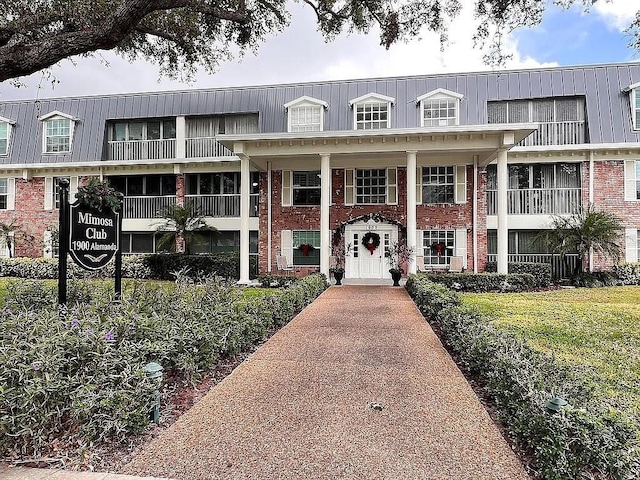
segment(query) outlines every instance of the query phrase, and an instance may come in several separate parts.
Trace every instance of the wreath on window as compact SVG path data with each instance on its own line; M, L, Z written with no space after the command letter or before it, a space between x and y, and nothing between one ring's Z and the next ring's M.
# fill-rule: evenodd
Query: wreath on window
M379 247L380 243L380 237L377 233L371 232L367 232L362 238L361 242L364 247L368 249L371 255L372 255L375 250Z
M438 243L433 243L431 246L431 252L435 254L439 257L445 252L446 246L444 243L440 242Z
M310 244L301 244L298 248L299 252L300 250L304 256L309 256L309 254L315 250L314 246Z

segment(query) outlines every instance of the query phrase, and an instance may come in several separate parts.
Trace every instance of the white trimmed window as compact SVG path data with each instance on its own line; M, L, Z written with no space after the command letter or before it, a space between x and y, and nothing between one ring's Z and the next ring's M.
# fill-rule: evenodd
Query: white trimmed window
M71 152L73 135L76 119L71 116L58 111L55 111L39 118L43 123L43 153L67 153Z
M626 160L624 163L624 179L625 191L624 193L625 201L633 201L640 200L640 160Z
M367 95L359 97L350 101L350 105L354 111L354 129L359 130L369 130L391 128L391 107L395 100L394 98L372 93Z
M387 199L386 190L386 169L357 169L355 173L356 201L357 204L385 204Z
M59 209L60 205L60 201L59 182L64 178L68 180L70 184L69 187L69 203L73 203L77 200L75 196L78 188L78 179L77 175L72 177L45 177L45 187L44 210Z
M11 135L13 122L10 120L0 116L0 156L4 156L8 155Z
M292 171L293 177L292 191L293 195L293 205L300 206L320 205L321 195L321 180L320 171Z
M420 107L421 121L421 126L450 126L459 124L459 105L463 95L443 89L437 89L417 98Z
M15 210L15 178L0 178L0 210Z
M466 203L466 166L462 165L456 166L424 166L421 170L421 190L418 199L421 199L420 203L427 204L439 204Z
M320 231L293 231L293 250L292 252L293 264L297 266L319 266L320 262Z
M425 265L444 265L449 264L451 256L454 256L455 242L455 230L423 230L422 251Z
M629 98L631 114L632 126L632 130L640 130L640 82L627 86L623 91L629 93Z
M287 111L288 125L288 132L299 132L324 131L324 110L329 107L326 102L307 96L303 96L284 105Z

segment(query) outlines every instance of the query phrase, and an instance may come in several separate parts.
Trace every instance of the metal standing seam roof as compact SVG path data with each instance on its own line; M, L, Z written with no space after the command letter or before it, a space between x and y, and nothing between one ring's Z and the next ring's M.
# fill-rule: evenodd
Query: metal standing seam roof
M526 70L426 75L339 81L313 82L282 85L237 87L93 96L0 102L0 116L14 121L10 150L8 156L0 156L0 165L15 165L53 163L83 163L104 160L107 121L118 119L134 119L258 112L261 133L287 132L285 104L305 95L326 102L324 131L353 130L353 111L349 104L350 100L372 93L394 98L391 114L391 128L415 128L420 126L417 98L436 89L444 89L463 95L460 105L460 125L481 125L487 123L487 101L584 95L586 99L587 121L590 143L624 143L640 141L640 132L632 130L629 93L622 91L630 85L640 82L640 62L607 65L577 66ZM78 119L74 133L72 152L65 154L42 154L42 123L38 118L57 110Z

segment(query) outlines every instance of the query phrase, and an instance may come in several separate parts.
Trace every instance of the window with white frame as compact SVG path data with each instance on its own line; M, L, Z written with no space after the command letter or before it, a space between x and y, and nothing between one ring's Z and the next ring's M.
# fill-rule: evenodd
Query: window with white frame
M319 266L320 262L320 231L293 231L293 264L297 266Z
M174 117L170 119L162 119L138 121L123 121L113 122L109 128L110 141L158 140L165 139L174 139L176 136L176 122Z
M76 119L61 112L55 111L39 118L43 123L43 153L67 153L71 152L73 135Z
M423 230L422 252L425 265L447 265L450 261L450 257L454 255L455 243L455 230Z
M8 154L11 131L12 127L11 123L7 120L0 117L0 156L4 156Z
M0 178L0 210L7 210L9 206L9 178Z
M438 89L421 96L417 99L420 105L421 121L421 126L450 126L459 124L459 105L463 95L443 89Z
M355 174L356 204L385 204L387 200L386 179L386 169L356 169Z
M441 204L454 203L455 187L455 174L453 166L426 166L422 168L422 202L425 204Z
M369 130L390 128L391 124L391 106L395 99L383 95L375 94L369 94L358 98L351 101L350 104L354 110L354 129L359 130Z
M52 203L55 209L60 209L60 195L59 186L61 179L65 179L70 183L70 177L53 177L53 193ZM72 203L76 200L72 199L70 195L69 202Z
M324 109L329 106L326 102L307 96L303 96L284 105L287 111L288 125L288 132L299 132L324 131L323 119L324 121Z
M626 201L633 201L640 200L640 160L624 160L624 197Z
M293 205L300 206L320 205L321 195L321 178L320 171L293 171L293 183L292 187L293 191Z
M640 130L640 88L636 88L632 90L632 105L633 127L634 130Z

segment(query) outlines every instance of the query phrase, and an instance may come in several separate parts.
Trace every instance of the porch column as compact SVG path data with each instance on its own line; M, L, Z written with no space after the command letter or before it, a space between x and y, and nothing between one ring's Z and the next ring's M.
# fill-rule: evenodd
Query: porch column
M406 151L407 157L406 163L407 165L407 224L407 246L415 252L417 251L416 238L417 234L416 191L417 180L416 176L417 162L417 151ZM416 265L415 261L408 264L408 274L416 273Z
M329 277L329 258L331 251L331 240L330 219L331 187L332 181L330 163L330 154L321 154L321 199L320 222L320 272Z
M500 149L497 154L497 248L497 272L503 274L508 273L508 224L507 220L508 210L508 199L507 194L508 180L507 149Z
M175 155L177 159L182 159L186 158L186 120L185 116L176 116L176 122Z
M240 191L240 278L238 283L247 284L250 282L249 274L250 270L249 225L250 199L250 164L249 157L245 155L239 155L240 159L241 180Z

